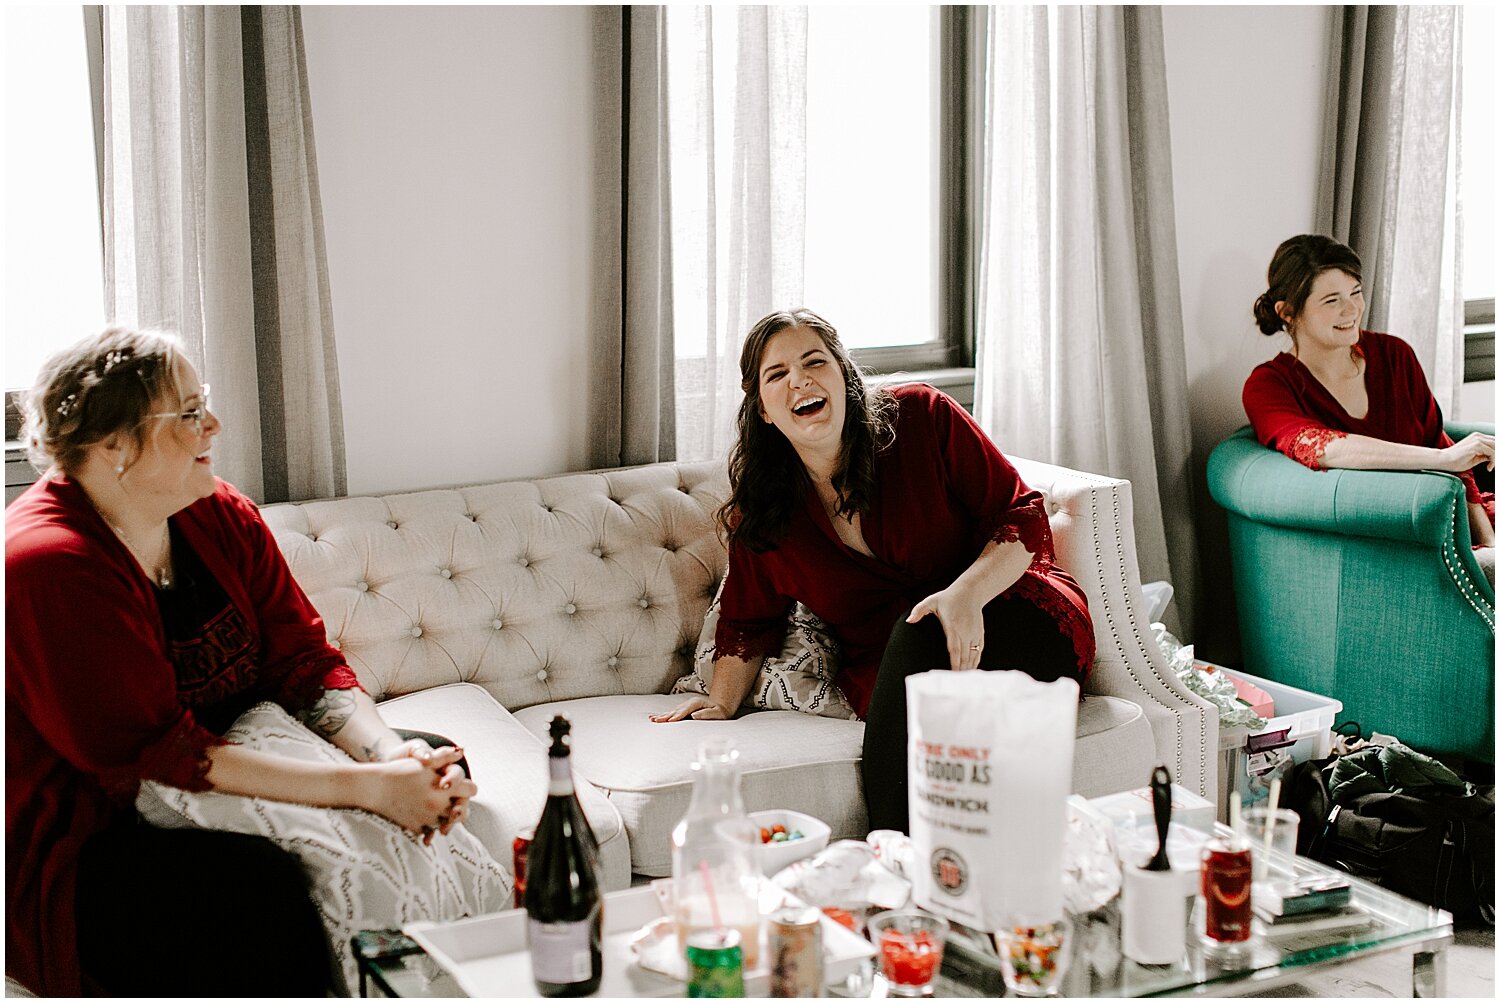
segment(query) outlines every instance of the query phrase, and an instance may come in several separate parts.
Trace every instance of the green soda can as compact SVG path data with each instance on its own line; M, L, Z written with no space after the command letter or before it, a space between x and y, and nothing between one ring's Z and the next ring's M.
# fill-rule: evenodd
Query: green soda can
M737 998L745 996L741 945L739 932L731 929L719 930L701 930L688 936L685 952L689 975L687 987L687 998Z

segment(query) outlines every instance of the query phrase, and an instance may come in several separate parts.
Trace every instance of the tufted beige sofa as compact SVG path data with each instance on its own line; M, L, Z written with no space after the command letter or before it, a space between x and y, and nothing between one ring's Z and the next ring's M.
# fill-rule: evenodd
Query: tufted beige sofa
M864 835L866 820L859 774L862 723L783 712L754 712L732 722L652 724L647 715L674 705L671 684L688 669L707 606L725 570L727 554L715 536L711 515L728 493L723 463L665 463L641 467L396 495L269 506L263 511L295 575L323 616L331 643L340 647L392 726L442 732L463 745L480 787L468 825L507 864L513 835L537 821L545 798L545 729L557 711L571 718L580 797L600 842L608 888L626 887L633 876L670 874L670 831L686 809L697 745L713 732L731 735L740 750L748 809L790 808L826 819L837 838ZM1088 591L1098 639L1098 657L1078 714L1074 790L1092 797L1145 784L1155 762L1166 762L1179 783L1213 798L1217 713L1176 681L1142 618L1128 483L1018 459L1022 477L1046 495L1060 561Z

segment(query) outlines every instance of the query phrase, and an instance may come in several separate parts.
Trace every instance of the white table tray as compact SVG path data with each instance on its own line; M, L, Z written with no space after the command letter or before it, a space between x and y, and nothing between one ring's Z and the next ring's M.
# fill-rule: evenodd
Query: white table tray
M446 923L419 922L406 925L404 932L415 940L439 966L448 972L469 997L534 997L536 993L527 946L527 919L524 911L517 909ZM607 894L604 901L603 979L596 995L602 997L681 997L685 989L681 981L641 968L636 962L629 943L642 927L663 915L658 895L650 885ZM876 952L869 942L824 916L821 924L824 948L825 983L842 983ZM769 990L769 978L763 962L761 968L745 972L747 994L765 996Z

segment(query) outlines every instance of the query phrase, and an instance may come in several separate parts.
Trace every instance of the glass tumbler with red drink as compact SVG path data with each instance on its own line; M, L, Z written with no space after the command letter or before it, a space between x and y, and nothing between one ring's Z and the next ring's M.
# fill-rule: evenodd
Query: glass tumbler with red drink
M941 917L914 910L897 910L880 913L869 920L868 929L870 937L878 952L879 963L890 993L900 996L921 996L930 994L941 963L948 927L947 921Z

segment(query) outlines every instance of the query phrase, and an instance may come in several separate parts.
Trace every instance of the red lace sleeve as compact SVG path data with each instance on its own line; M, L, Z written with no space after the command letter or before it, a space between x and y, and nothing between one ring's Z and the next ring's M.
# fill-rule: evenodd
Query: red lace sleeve
M771 654L779 650L786 633L787 620L785 616L771 620L731 620L721 615L715 632L715 656L729 656L748 660L757 656Z
M1024 503L990 520L987 539L997 543L1020 542L1032 556L1031 569L1043 570L1051 566L1054 559L1054 545L1049 520L1039 493L1031 491L1026 494Z
M1327 447L1332 441L1346 437L1346 433L1313 425L1309 425L1289 436L1284 436L1280 443L1281 451L1294 460L1314 470L1322 471L1327 469L1323 463L1323 457Z

